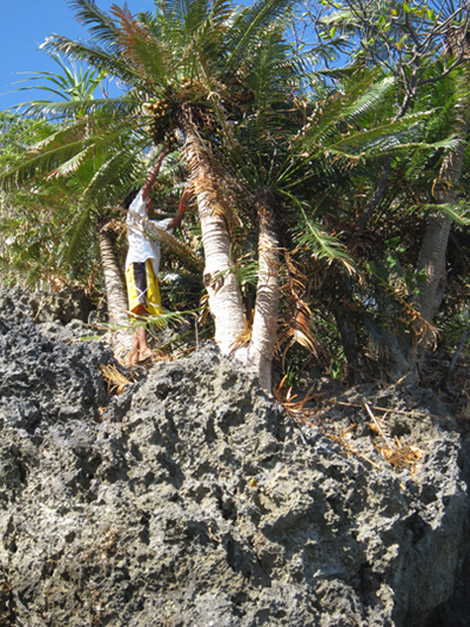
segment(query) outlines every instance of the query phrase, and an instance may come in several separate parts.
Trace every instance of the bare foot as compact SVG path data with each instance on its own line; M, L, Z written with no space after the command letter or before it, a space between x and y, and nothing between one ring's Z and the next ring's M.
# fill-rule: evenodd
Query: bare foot
M148 361L152 359L152 353L148 348L147 350L140 352L137 361L140 364Z
M128 357L127 361L127 365L130 366L135 365L138 361L138 351L136 350L132 350Z

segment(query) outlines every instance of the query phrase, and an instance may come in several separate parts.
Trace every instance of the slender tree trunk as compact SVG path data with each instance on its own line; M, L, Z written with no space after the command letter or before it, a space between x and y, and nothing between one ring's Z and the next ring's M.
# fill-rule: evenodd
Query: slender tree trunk
M446 273L446 255L448 240L452 223L451 219L441 213L436 213L428 218L420 250L417 267L418 271L424 270L426 279L417 298L417 305L420 313L429 323L433 320L439 308L445 291ZM461 98L456 106L456 114L455 133L461 140L459 146L447 154L443 161L439 174L435 195L437 205L452 204L456 199L456 186L460 180L462 172L468 129L468 116L464 102L467 98Z
M99 231L98 237L102 266L105 282L108 313L109 322L112 328L111 333L111 341L115 354L119 357L124 353L131 349L132 337L128 330L129 324L129 320L127 312L128 307L126 290L117 258L115 253L113 235L104 225Z
M446 255L448 239L452 222L450 218L439 214L434 214L428 219L421 245L417 268L418 272L424 269L426 281L420 288L416 301L418 310L423 318L430 322L434 319L442 300L445 291L446 273Z
M417 269L425 271L426 281L421 289L417 301L418 310L427 321L432 321L438 310L444 294L446 278L446 254L449 235L452 223L451 219L439 212L430 217L426 226L419 255ZM468 80L470 76L470 71L468 67L462 77L456 81L456 89L459 93L454 109L454 134L460 141L459 145L446 155L441 166L434 194L437 206L455 202L457 196L456 189L461 177L469 128L469 115ZM463 44L467 59L470 52L470 42L461 40L462 34L456 31L454 39L449 41L450 50L455 47L454 56Z
M252 366L256 369L261 387L271 393L272 385L272 360L276 333L279 299L279 243L274 224L273 203L274 199L271 193L266 191L261 193L257 198L256 205L259 221L258 257L259 263L257 289L252 332L248 352L248 358Z
M203 278L209 297L209 307L215 323L215 340L223 354L240 353L237 346L246 329L241 292L230 249L230 238L226 220L221 202L217 178L213 171L208 154L203 147L195 129L192 124L187 123L184 130L185 140L185 154L194 179L194 187L198 206L205 260L205 266Z
M346 319L339 313L334 314L337 327L341 337L344 353L349 367L348 378L348 382L352 385L357 385L363 382L363 379L361 375L360 356L360 348L357 342L355 332Z

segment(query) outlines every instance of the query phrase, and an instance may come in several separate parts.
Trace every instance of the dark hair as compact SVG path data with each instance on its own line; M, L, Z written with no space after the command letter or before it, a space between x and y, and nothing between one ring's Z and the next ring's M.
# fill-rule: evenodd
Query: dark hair
M127 196L124 201L124 206L127 210L139 192L139 189L134 188Z

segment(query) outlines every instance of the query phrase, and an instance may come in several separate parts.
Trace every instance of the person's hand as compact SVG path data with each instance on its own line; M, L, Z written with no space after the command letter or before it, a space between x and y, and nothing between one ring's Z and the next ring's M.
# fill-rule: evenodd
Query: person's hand
M184 210L186 210L188 202L192 196L194 192L194 187L192 182L191 182L186 185L186 186L183 192L180 202L180 208Z

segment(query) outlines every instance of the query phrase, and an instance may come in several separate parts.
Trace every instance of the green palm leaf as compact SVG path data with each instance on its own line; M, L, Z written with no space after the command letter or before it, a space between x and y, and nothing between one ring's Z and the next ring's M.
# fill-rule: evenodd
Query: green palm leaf
M107 43L113 46L116 40L121 34L121 30L114 22L107 13L98 8L94 0L69 0L70 7L74 10L77 21L86 26L91 34L97 39Z
M139 75L130 64L117 53L115 48L110 50L94 45L74 41L58 35L55 35L48 38L43 45L45 48L65 55L71 58L86 62L93 66L96 70L105 72L108 75L114 76L125 82L134 83L139 77Z
M299 246L307 247L313 257L325 261L329 264L336 261L342 264L350 274L357 272L353 258L347 251L343 243L337 238L326 233L319 225L308 218L302 206L298 204L304 222L296 228L296 240Z
M224 72L231 72L238 66L242 64L247 54L249 47L252 43L259 35L260 31L265 29L278 19L282 17L286 18L293 5L292 0L256 0L253 4L242 11L236 16L228 41L230 51L226 58Z

